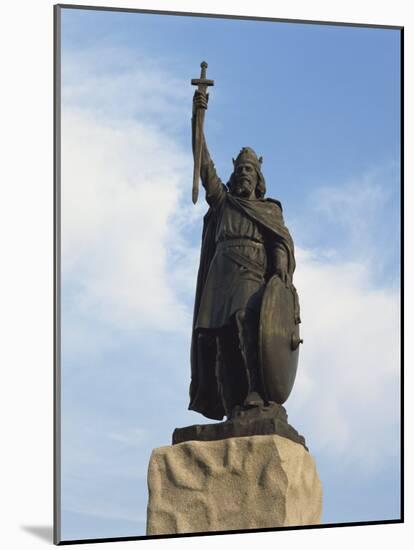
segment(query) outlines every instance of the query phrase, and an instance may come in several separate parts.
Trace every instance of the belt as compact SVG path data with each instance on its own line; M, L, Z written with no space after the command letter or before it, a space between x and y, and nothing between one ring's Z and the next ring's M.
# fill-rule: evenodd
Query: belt
M231 239L220 241L216 244L217 248L225 248L237 246L251 246L253 247L260 248L264 247L264 244L260 242L247 238L240 238L236 239Z
M220 241L216 248L222 250L222 254L227 257L240 266L244 267L263 278L265 271L265 266L239 253L234 247L239 245L250 246L250 243L253 247L260 248L264 248L264 245L258 242L247 239L233 239L226 241Z

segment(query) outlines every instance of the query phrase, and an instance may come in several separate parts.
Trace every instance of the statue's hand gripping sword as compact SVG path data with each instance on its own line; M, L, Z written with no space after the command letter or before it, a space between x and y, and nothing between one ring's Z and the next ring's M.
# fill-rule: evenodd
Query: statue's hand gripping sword
M194 159L193 185L192 188L192 202L195 204L198 198L199 181L200 177L201 163L203 140L203 129L205 113L205 109L197 109L196 113L195 136ZM201 74L199 79L192 79L190 84L198 86L198 92L206 93L208 86L213 86L215 81L206 79L206 74L207 64L204 60L200 65L201 69Z

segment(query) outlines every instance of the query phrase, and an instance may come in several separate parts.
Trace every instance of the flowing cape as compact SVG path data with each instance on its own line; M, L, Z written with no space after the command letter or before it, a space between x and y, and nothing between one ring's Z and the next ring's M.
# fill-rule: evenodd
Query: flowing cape
M196 288L191 349L191 376L189 409L196 411L211 419L221 420L225 414L220 397L215 371L216 361L216 351L215 337L199 339L197 333L194 329L200 305L201 298L210 265L214 255L216 246L215 235L220 208L216 209L210 208L204 218L200 259ZM295 269L294 246L293 241L288 230L284 224L282 213L282 207L279 201L272 199L264 199L252 200L237 198L226 192L225 200L270 233L274 239L282 244L288 253L288 272L291 278Z

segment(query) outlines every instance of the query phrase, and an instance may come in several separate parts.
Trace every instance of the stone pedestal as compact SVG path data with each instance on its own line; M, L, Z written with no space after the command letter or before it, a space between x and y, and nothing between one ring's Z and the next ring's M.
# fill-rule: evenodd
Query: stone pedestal
M317 524L321 522L322 490L314 460L304 446L279 435L256 435L212 441L190 441L153 450L149 465L148 476L149 499L147 513L147 535L170 534L253 529Z

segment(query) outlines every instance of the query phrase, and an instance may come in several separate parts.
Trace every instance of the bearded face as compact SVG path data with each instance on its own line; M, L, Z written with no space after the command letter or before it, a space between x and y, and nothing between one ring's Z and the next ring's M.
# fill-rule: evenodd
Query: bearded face
M240 163L235 167L231 191L233 195L243 198L251 198L255 197L255 190L257 185L258 179L257 173L253 165L249 163Z

